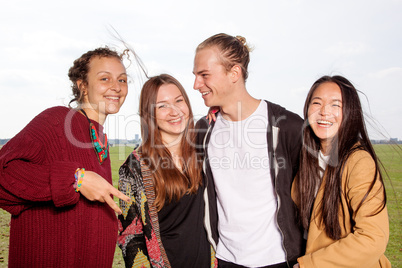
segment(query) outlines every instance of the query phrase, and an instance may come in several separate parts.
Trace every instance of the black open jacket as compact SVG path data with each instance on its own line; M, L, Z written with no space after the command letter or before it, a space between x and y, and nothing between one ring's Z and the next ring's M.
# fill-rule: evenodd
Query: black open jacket
M299 155L302 144L301 140L302 134L303 120L297 115L276 104L266 101L268 105L268 113L269 123L267 131L267 140L272 182L277 195L277 221L282 237L282 244L285 251L288 264L290 268L297 260L297 258L304 255L305 247L302 228L297 224L296 207L291 198L291 188L293 180L297 172L299 164ZM213 127L215 122L213 120L210 125L205 118L198 120L196 125L197 133L197 148L199 153L204 156L203 168L206 184L207 195L205 224L210 241L214 246L216 251L216 244L218 240L218 215L217 211L215 187L207 150Z

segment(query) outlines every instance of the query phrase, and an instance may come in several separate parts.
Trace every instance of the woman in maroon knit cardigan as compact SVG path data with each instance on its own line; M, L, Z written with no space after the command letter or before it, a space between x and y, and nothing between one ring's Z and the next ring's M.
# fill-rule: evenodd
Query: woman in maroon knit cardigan
M131 200L113 187L107 139L102 126L108 114L117 113L124 101L128 91L126 70L118 53L108 48L99 48L84 54L75 61L69 72L74 98L70 103L76 101L79 107L75 109L60 106L47 109L38 115L19 133L0 150L0 207L11 214L9 254L9 267L111 267L116 245L118 227L115 212L122 213L112 198L113 195L128 201Z

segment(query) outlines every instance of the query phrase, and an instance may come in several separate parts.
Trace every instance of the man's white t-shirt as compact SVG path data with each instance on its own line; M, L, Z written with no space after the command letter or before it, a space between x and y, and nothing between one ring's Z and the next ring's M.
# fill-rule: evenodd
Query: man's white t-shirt
M219 219L218 229L219 233L219 240L216 254L217 258L244 266L253 267L265 266L278 263L285 262L286 258L282 243L282 237L278 228L276 219L277 207L277 201L271 177L267 141L267 132L268 122L267 105L265 101L261 101L255 112L245 120L239 121L226 121L219 113L212 132L208 147L208 154L216 188Z

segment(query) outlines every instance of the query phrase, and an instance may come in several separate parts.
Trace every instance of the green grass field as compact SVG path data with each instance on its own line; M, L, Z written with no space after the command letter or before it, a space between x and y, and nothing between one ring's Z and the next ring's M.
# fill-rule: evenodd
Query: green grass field
M386 170L388 177L387 177L384 171L384 177L387 194L387 207L389 215L390 231L389 243L385 254L391 262L393 267L402 267L402 262L401 258L402 252L402 221L401 212L402 188L402 152L401 148L395 145L375 145L376 153Z
M387 171L389 178L385 178L385 182L387 191L388 202L387 204L389 213L390 227L390 238L386 252L386 255L391 262L393 267L402 267L401 255L402 253L402 218L401 218L399 205L402 198L402 151L399 147L388 145L376 145L375 149L379 157ZM8 259L9 222L10 218L9 214L3 210L0 209L0 267L7 267ZM118 177L118 170L120 166L125 160L133 148L125 147L112 147L110 150L110 154L112 162L112 169L114 186L117 187ZM116 247L116 250L113 267L124 267L120 249Z

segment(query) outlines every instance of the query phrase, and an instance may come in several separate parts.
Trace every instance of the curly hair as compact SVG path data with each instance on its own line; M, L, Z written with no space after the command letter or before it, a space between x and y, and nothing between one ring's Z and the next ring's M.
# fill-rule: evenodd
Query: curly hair
M125 54L120 55L115 51L107 47L100 47L85 53L79 58L74 61L73 66L69 70L68 74L69 78L72 83L72 87L71 85L73 95L73 99L69 102L69 106L75 101L79 104L81 104L83 100L83 95L77 83L79 80L83 81L83 84L86 85L88 84L87 76L89 71L89 64L92 58L97 57L101 58L106 57L113 57L118 59L122 62L122 56Z

